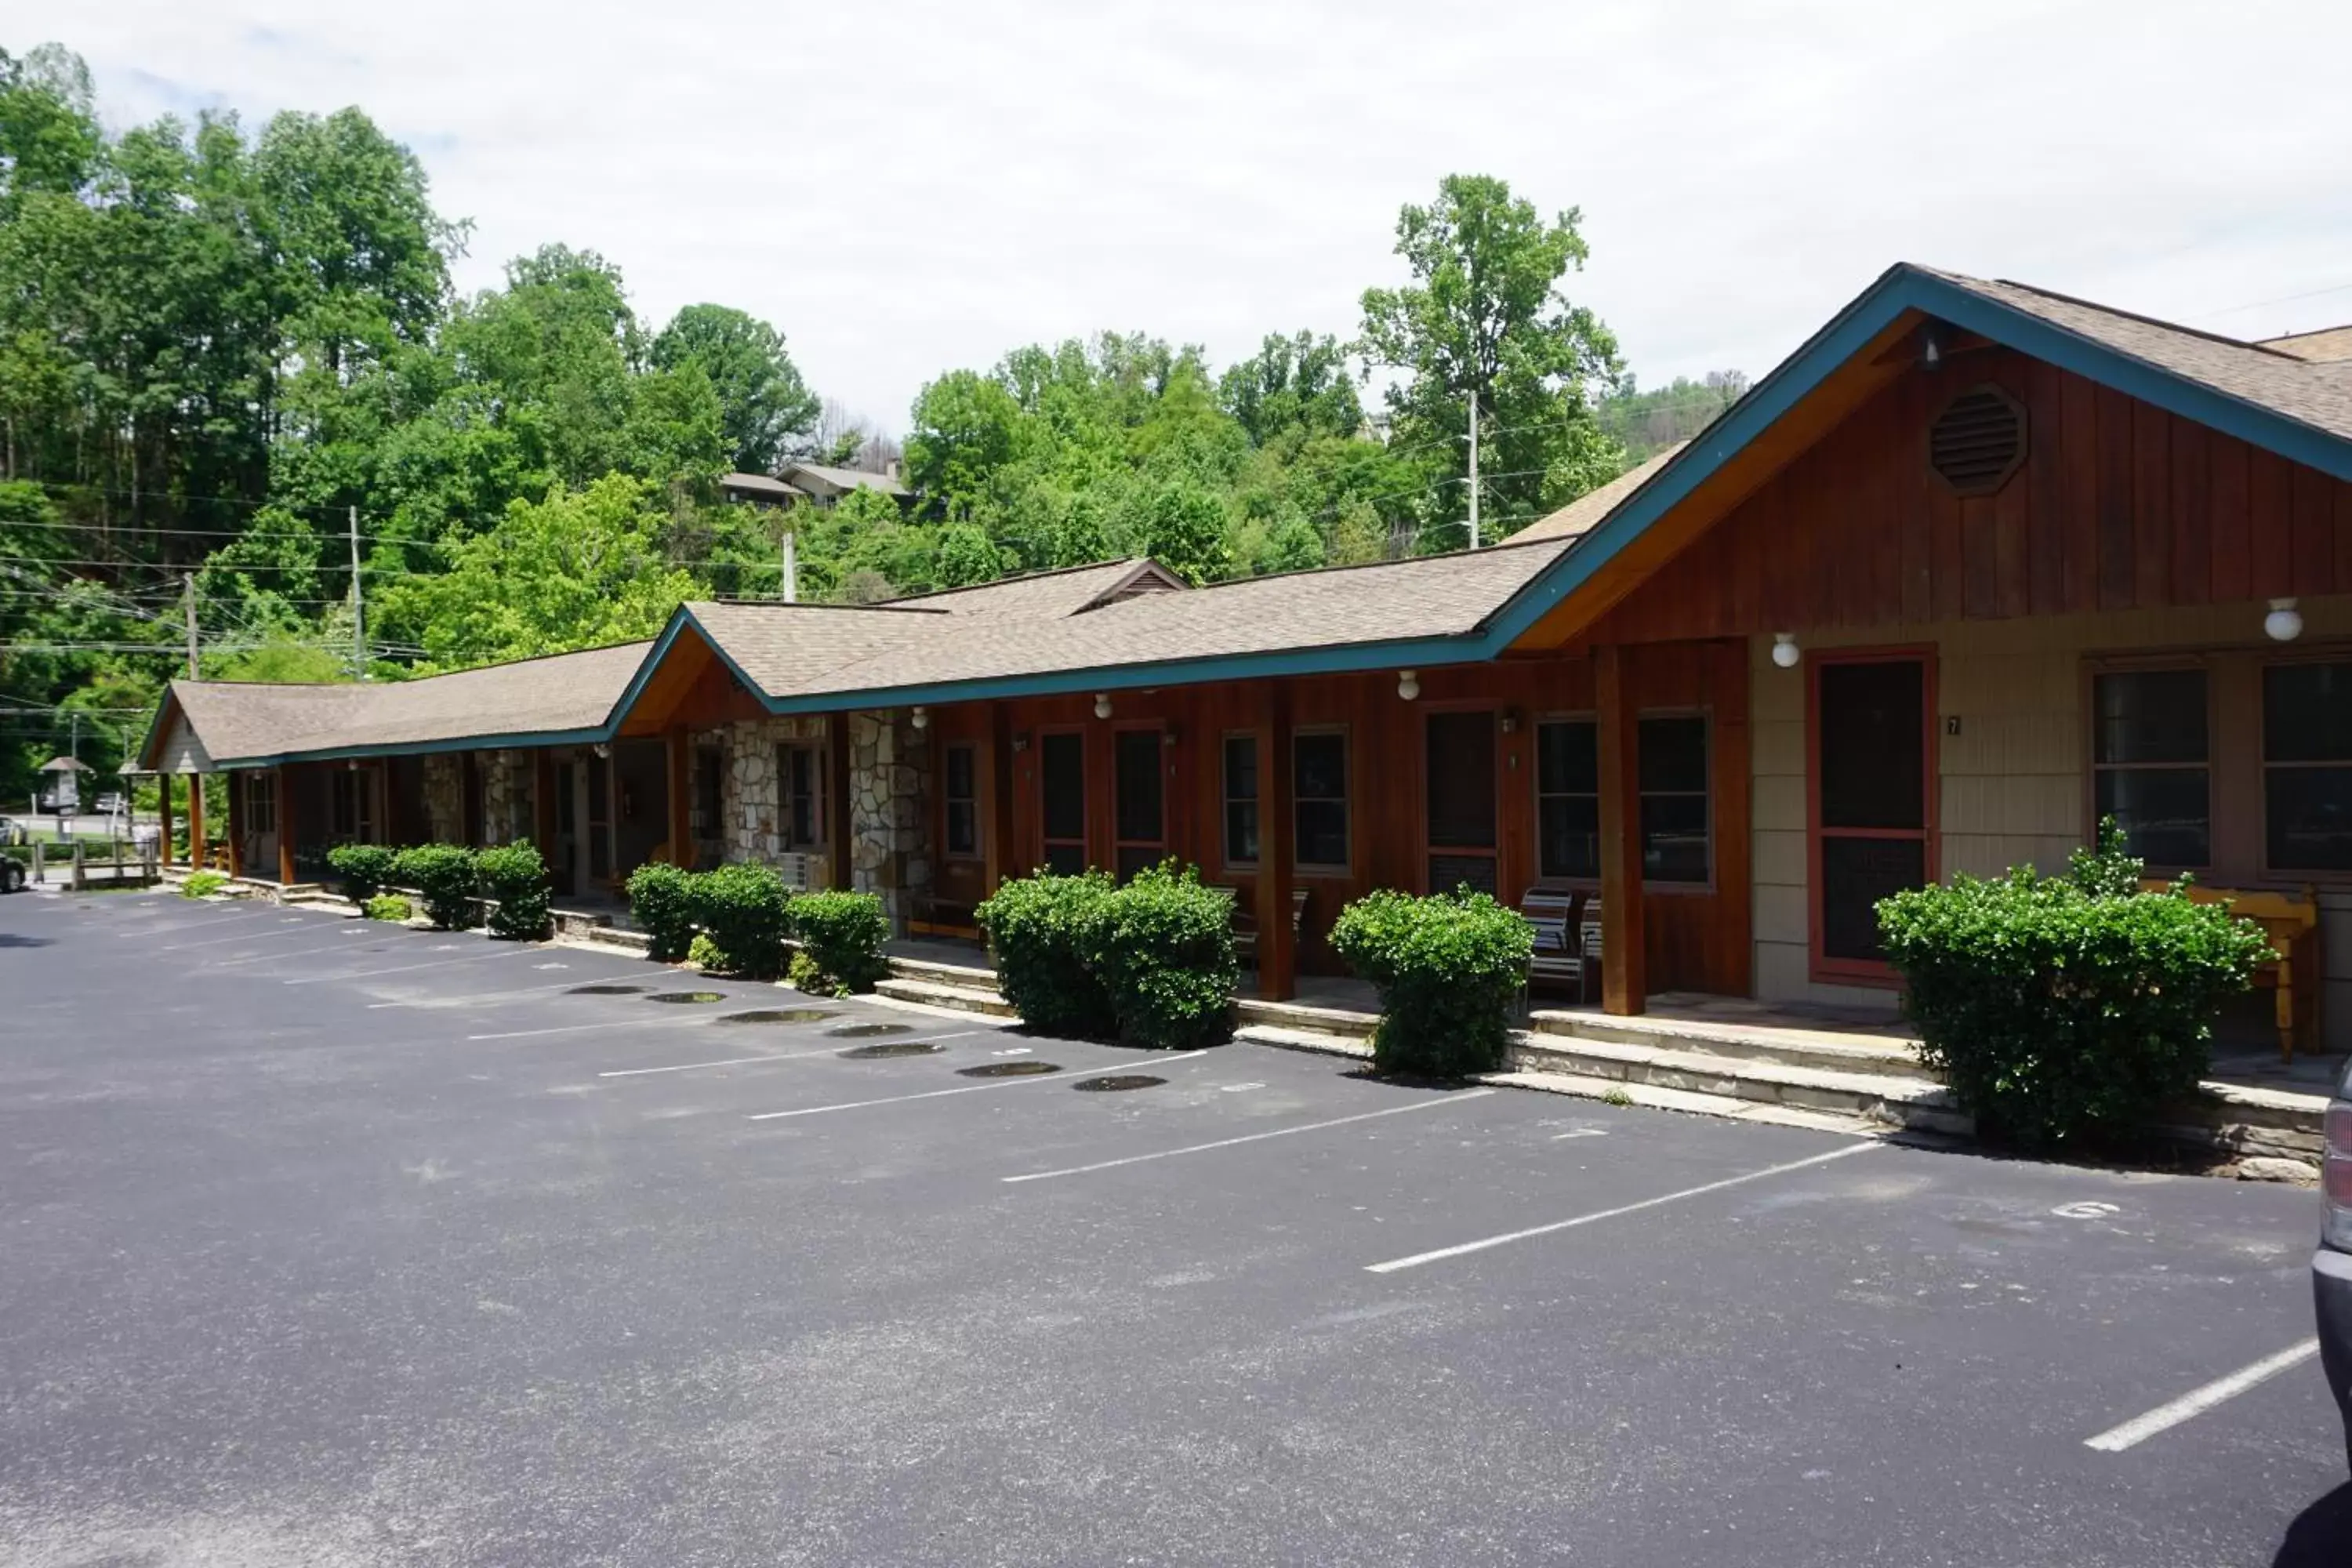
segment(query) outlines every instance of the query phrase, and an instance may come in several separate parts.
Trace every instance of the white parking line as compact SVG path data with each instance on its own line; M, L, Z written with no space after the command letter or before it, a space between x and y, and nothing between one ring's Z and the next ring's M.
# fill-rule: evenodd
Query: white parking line
M1063 1071L887 1098L749 1115L748 1120L761 1121L860 1109L982 1091L1016 1088L1047 1081L1064 1081L1097 1075L1104 1069L1098 1068L1079 1071ZM1208 1054L1203 1049L1156 1059L1158 1063L1169 1063L1195 1058Z
M256 915L274 912L274 908L269 910L235 910L216 916L162 924L145 924L111 933L121 940L133 940L192 930L215 930L250 919ZM247 931L257 929L251 926L242 926Z
M1097 1172L1163 1159L1223 1149L1297 1133L1318 1131L1454 1104L1495 1093L1492 1089L1477 1089L1434 1100L1373 1111L1244 1135L1191 1146L1103 1161L1079 1166L1002 1177L1003 1184L1020 1184Z
M446 1008L495 1001L591 984L615 984L647 978L641 970L603 976L579 975L544 984L521 987L496 993L482 993L458 996L378 1002L365 1005L368 1010L396 1008Z
M2165 1405L2084 1440L2087 1447L2106 1452L2121 1452L2252 1389L2315 1355L2319 1346L2315 1336L2198 1388Z
M852 1047L835 1045L814 1050L764 1054L716 1060L643 1068L610 1070L598 1073L598 1079L618 1079L774 1061L783 1061L837 1055ZM910 1041L894 1042L908 1045L939 1043L990 1031L976 1029Z
M154 951L160 952L172 952L226 943L255 941L263 936L291 933L256 929L249 927L226 936L218 936L197 941L163 944ZM308 917L291 917L291 922L315 925L319 922Z
M285 980L282 984L293 985L365 978L386 974L407 973L425 969L478 963L502 957L513 956L518 950L510 948L463 958L448 959L384 968L335 973Z
M362 923L339 933L341 941L316 947L257 952L237 957L206 961L214 970L257 963L267 963L333 952L346 947L354 939L380 933L371 933Z
M1855 1143L1801 1160L1790 1162L1611 1209L1367 1266L1366 1271L1377 1273L1395 1272L1597 1223L1854 1155L1883 1146L1871 1142Z
M714 1023L722 1014L703 1014L682 1017L639 1015L625 1018L529 1029L470 1035L465 1037L469 1042L499 1040L631 1027L646 1028L667 1028Z

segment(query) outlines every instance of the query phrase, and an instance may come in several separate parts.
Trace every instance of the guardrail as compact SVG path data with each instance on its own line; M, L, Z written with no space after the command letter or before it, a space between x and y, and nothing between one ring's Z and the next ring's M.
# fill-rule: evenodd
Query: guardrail
M26 866L30 883L43 884L54 871L62 871L71 889L80 891L93 885L151 884L160 879L159 845L152 839L138 840L116 837L100 839L78 837L67 843L36 840L27 845L7 847L0 852Z

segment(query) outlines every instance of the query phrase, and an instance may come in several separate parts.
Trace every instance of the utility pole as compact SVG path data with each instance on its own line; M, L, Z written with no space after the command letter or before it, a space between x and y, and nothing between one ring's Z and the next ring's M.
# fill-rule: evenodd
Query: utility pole
M347 508L353 620L353 672L355 679L364 679L367 674L358 516L356 504Z
M199 679L198 640L194 572L184 574L184 603L188 679Z
M1479 422L1476 393L1474 386L1469 394L1468 473L1468 517L1469 548L1474 551L1480 548Z
M782 561L782 597L784 603L797 603L797 574L795 532L789 525L782 533L781 541Z
M79 761L79 739L80 714L79 710L75 710L70 715L71 723L69 747L69 757L75 761Z

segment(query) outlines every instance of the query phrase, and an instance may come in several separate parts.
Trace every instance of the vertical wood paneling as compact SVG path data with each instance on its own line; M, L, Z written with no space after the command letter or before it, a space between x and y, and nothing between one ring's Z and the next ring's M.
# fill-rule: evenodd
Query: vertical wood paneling
M2253 542L2249 496L2251 449L2242 443L2216 435L2206 442L2211 513L2210 579L2212 601L2225 603L2251 596Z
M2250 527L2253 548L2250 563L2252 596L2265 598L2293 594L2292 468L2285 459L2265 451L2250 448L2248 457Z
M2170 418L2160 409L2136 401L2131 404L2133 469L2129 500L2133 521L2133 602L2141 608L2160 607L2170 601L2172 540L2169 518L2171 491L2168 442Z
M1963 563L1962 616L1971 618L1992 618L2000 614L2000 556L1995 500L1990 498L1969 498L1960 501Z
M2202 605L2211 602L2211 583L2210 444L2206 428L2190 421L2173 420L2169 433L2172 602L2186 605Z
M2330 593L2336 587L2335 542L2333 538L2333 506L2335 484L2326 475L2299 465L2294 468L2291 487L2293 574L2295 594L2312 595Z
M2086 612L2099 607L2103 561L2101 522L2098 506L2098 471L2095 461L2098 445L2098 407L2095 385L2079 377L2062 378L2057 437L2062 446L2054 459L2062 469L2061 494L2063 511L2056 523L2064 543L2065 606L2071 612Z

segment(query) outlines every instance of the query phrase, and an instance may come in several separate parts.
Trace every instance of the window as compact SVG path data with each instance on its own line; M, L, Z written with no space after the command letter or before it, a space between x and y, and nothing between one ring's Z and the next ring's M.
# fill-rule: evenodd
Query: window
M980 855L978 815L976 750L969 743L945 747L943 761L945 815L945 852L950 858L970 858Z
M2123 829L2132 852L2156 867L2202 868L2211 864L2211 832L2209 707L2206 672L2202 668L2107 671L2095 676L2093 754L2095 819L2113 816Z
M278 830L275 773L257 772L245 774L244 805L245 831L250 834L273 834Z
M784 848L794 851L821 849L826 842L826 752L822 745L784 745L778 749L781 812Z
M1114 743L1115 864L1118 879L1123 881L1165 858L1165 800L1161 731L1155 728L1118 731Z
M2274 664L2263 668L2263 763L2266 868L2280 871L2352 871L2352 662Z
M1600 874L1597 725L1591 720L1543 721L1537 726L1537 780L1538 848L1538 874L1542 879L1597 879Z
M699 837L713 838L719 837L723 829L723 802L724 752L718 747L698 747L694 758L694 784L693 828Z
M1491 894L1498 889L1496 716L1491 710L1440 710L1427 712L1424 721L1424 838L1428 852L1424 886L1434 894L1465 886Z
M337 771L331 775L331 836L341 842L373 842L375 836L373 829L373 795L372 776L367 771L347 768Z
M1349 863L1349 815L1347 737L1343 731L1302 731L1294 735L1294 821L1296 832L1295 862L1297 866L1345 869Z
M1046 867L1056 874L1072 875L1083 871L1087 865L1087 835L1085 742L1082 734L1066 731L1041 736L1041 798L1042 836Z
M1258 741L1255 735L1228 736L1223 742L1223 864L1234 867L1255 866L1259 858L1259 809Z
M1702 714L1642 718L1638 724L1638 769L1643 872L1644 880L1664 883L1706 883L1710 878L1707 721Z

